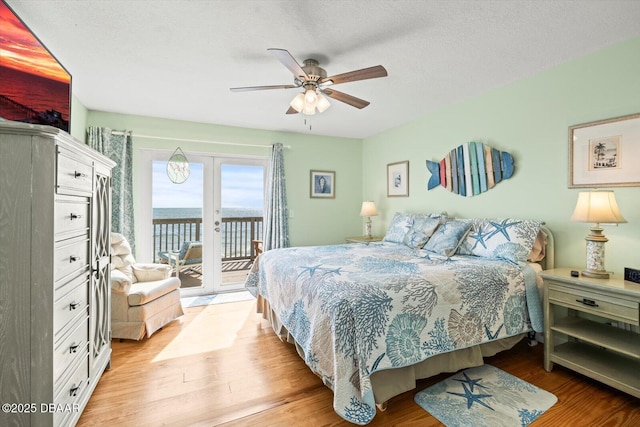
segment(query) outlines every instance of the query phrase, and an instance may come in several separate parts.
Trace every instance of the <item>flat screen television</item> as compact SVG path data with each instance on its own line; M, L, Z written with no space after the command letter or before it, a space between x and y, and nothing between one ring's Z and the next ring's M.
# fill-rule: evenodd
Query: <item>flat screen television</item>
M35 35L4 1L0 0L0 119L55 126L69 133L71 102L71 75L39 40Z

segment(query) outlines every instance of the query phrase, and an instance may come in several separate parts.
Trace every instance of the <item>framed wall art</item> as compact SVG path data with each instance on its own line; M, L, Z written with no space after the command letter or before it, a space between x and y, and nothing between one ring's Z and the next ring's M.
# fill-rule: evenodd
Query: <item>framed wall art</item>
M335 198L335 171L318 171L310 170L310 198Z
M640 113L631 115L572 126L569 129L569 188L587 188L632 186L640 186L640 169L637 162L640 157Z
M401 162L392 163L387 165L387 197L409 197L409 161L403 161Z

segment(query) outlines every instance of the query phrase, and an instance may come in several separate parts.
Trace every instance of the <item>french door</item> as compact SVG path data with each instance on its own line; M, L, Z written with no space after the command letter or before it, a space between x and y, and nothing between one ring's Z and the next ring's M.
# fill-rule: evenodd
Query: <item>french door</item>
M245 279L254 257L252 241L262 237L262 218L267 159L255 157L237 157L185 152L190 165L191 174L183 184L173 184L167 177L166 168L171 152L158 150L141 150L141 175L151 178L141 182L141 223L138 227L140 242L138 252L140 260L147 262L162 262L162 254L168 252L179 252L186 242L199 242L202 246L202 258L189 261L179 271L182 296L188 296L231 291L243 288Z

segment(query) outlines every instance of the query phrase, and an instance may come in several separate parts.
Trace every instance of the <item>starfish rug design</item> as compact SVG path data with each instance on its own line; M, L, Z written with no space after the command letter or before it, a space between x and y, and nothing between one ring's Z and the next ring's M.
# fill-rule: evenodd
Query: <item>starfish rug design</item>
M557 400L556 396L531 384L490 365L484 365L462 371L417 393L414 398L415 402L448 427L465 426L527 426L553 405Z

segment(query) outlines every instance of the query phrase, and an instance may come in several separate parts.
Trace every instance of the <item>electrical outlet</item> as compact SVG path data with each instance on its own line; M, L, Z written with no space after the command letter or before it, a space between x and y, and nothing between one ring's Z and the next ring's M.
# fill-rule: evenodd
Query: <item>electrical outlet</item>
M289 214L289 218L293 218L295 217L293 209L290 209L288 210Z

